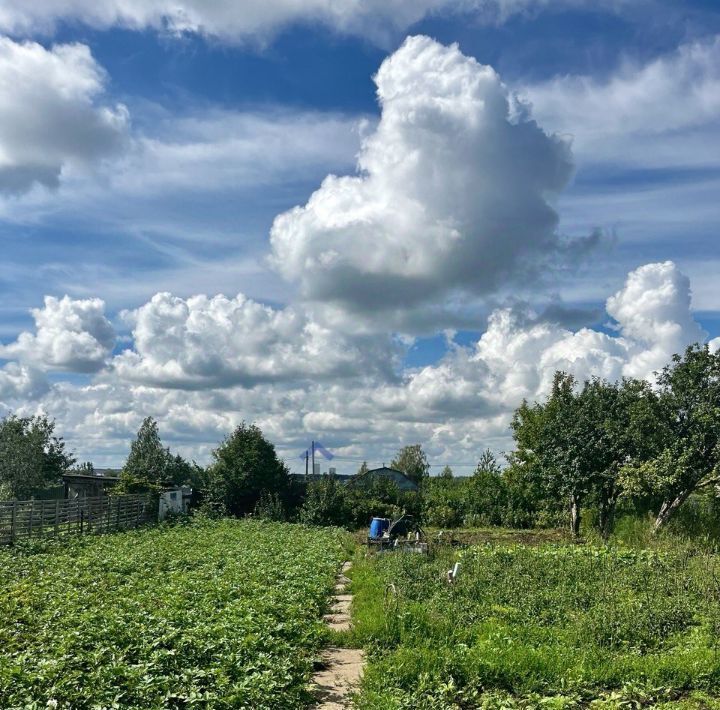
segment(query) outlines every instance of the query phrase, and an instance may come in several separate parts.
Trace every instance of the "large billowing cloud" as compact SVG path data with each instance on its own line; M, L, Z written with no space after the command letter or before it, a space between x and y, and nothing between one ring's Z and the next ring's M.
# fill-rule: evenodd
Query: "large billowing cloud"
M285 278L299 282L304 298L338 305L360 314L415 308L455 293L486 294L549 263L563 248L556 233L557 215L550 201L565 185L571 173L570 151L561 139L546 134L513 100L493 69L463 55L456 45L446 47L423 35L410 38L382 64L375 78L382 114L378 125L363 142L356 176L328 176L305 205L276 217L271 234L274 264Z
M237 385L251 387L261 382L279 382L304 379L353 378L370 374L391 376L394 363L394 349L390 339L352 338L335 333L309 319L301 310L292 307L276 310L239 295L232 299L219 295L212 298L202 295L184 299L160 292L145 305L128 315L133 324L134 349L123 353L114 360L114 371L121 379L159 386L192 389L204 389Z
M31 310L36 326L36 333L22 332L15 342L7 345L0 345L0 358L19 360L45 369L86 373L97 371L102 368L115 343L115 331L105 316L103 300L97 299L74 300L66 296L60 299L46 295L43 308Z
M57 186L62 172L68 166L87 165L115 151L124 142L128 125L128 112L122 104L112 106L101 102L106 77L103 70L94 60L87 46L79 44L56 45L49 50L34 42L20 43L0 36L0 192L23 192L36 183L51 187Z
M649 264L639 268L629 275L624 288L607 301L607 312L618 322L623 339L636 345L628 349L630 358L623 368L623 375L643 378L667 364L671 355L682 351L688 344L704 341L707 335L694 319L690 311L691 300L690 280L670 261L662 263Z
M513 409L524 399L535 400L549 393L554 374L558 369L573 374L581 381L596 376L615 381L624 376L649 379L689 344L704 341L707 335L691 317L689 281L671 261L645 265L630 273L623 288L607 300L607 313L616 320L619 334L615 336L588 328L572 331L548 321L538 321L532 312L503 308L492 312L487 329L473 348L456 348L437 364L426 367L409 376L404 388L391 387L378 391L376 401L378 408L412 412L414 417L439 422L443 417L488 419L499 414L507 427Z

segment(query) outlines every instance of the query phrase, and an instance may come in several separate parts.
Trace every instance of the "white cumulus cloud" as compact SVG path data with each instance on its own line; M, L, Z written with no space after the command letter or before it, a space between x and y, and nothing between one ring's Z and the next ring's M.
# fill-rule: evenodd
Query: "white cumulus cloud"
M375 78L382 114L377 128L365 139L358 160L358 175L339 177L330 174L306 204L276 217L271 233L274 266L288 279L299 281L305 298L334 303L363 314L400 308L409 309L458 291L484 295L549 259L562 249L556 231L557 215L550 201L565 185L571 173L570 149L561 139L546 134L513 100L493 69L463 55L456 45L446 47L425 36L411 37L382 64Z
M93 58L88 47L81 44L56 45L49 50L34 42L16 42L6 37L0 37L0 192L23 192L36 183L51 187L57 186L62 172L68 165L87 165L118 149L125 139L129 121L127 109L122 104L110 105L101 102L106 79L104 71Z
M127 316L132 322L134 347L114 359L114 372L122 379L159 386L192 389L205 389L238 385L250 387L262 382L278 382L310 378L316 379L360 377L368 373L392 373L394 353L390 339L351 338L337 334L313 321L302 310L292 307L277 309L256 302L240 294L234 298L200 295L185 299L160 292L147 303Z
M707 335L692 317L689 281L672 262L647 264L630 273L622 289L607 300L606 312L616 320L620 334L616 336L588 328L573 331L551 322L537 322L531 314L500 308L491 314L487 328L474 347L469 349L458 348L437 364L423 368L410 376L403 391L394 387L395 397L380 395L379 401L389 401L426 418L436 419L439 413L466 418L474 413L483 418L503 411L508 424L512 411L524 398L532 400L548 395L555 371L561 370L575 375L580 381L595 376L615 381L624 376L653 380L653 375L690 344L704 341Z
M0 412L11 408L10 404L20 401L34 400L47 392L50 387L43 373L36 368L20 364L16 362L10 362L0 368Z
M601 331L588 328L572 330L518 308L494 310L484 333L472 347L454 347L435 364L394 374L386 338L349 338L326 331L296 307L273 309L239 296L235 298L200 296L185 300L162 293L134 312L134 349L113 358L113 365L88 384L56 383L43 396L33 395L32 373L12 362L0 371L0 401L22 413L34 413L40 408L56 417L62 430L83 458L94 457L103 464L119 464L144 415L156 416L167 439L187 455L205 462L213 445L240 420L256 421L286 456L293 457L315 436L334 451L383 463L404 443L421 441L435 461L470 461L488 444L497 450L510 449L509 425L514 408L525 398L533 401L548 394L556 369L568 371L581 380L596 375L613 381L623 376L652 377L673 355L706 335L692 319L689 282L673 263L663 262L642 266L629 274L623 286L607 300L607 312L615 324ZM340 463L342 470L353 470L353 464Z
M94 372L102 368L115 343L115 332L104 312L104 302L97 298L75 300L66 295L61 299L46 295L43 307L31 310L36 326L35 333L22 332L14 343L0 346L0 358L16 359L43 369L77 372Z

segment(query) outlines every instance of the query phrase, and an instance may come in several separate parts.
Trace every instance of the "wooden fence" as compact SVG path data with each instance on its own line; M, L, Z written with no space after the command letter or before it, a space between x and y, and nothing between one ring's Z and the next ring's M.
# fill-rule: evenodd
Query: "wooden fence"
M75 534L110 532L134 527L155 520L157 516L156 504L149 495L119 495L56 500L10 501L0 502L0 544L12 544L15 540Z

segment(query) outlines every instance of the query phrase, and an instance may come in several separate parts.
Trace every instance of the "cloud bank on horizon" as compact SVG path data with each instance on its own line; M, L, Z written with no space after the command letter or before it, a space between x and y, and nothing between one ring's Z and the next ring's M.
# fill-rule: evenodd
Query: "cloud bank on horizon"
M49 32L59 23L78 18L91 27L151 28L175 33L194 32L229 41L266 38L299 18L376 39L378 16L387 17L396 31L449 6L442 0L369 4L250 3L245 14L229 3L58 0L28 4L11 1L0 8L0 28L16 34L0 42L0 193L6 193L0 213L22 225L60 213L99 203L98 221L110 218L114 199L140 202L166 190L199 194L232 185L295 181L308 164L326 176L294 207L277 210L265 247L274 280L284 280L284 305L234 290L181 293L162 290L117 312L90 283L83 298L45 296L44 307L32 309L34 327L0 339L0 411L49 412L80 455L102 465L119 463L142 417L152 415L182 452L203 462L214 443L242 419L256 421L283 451L319 432L332 438L339 453L351 457L387 454L406 442L422 441L436 460L471 460L482 447L507 448L510 415L521 400L545 396L557 368L584 378L651 377L675 353L709 336L693 315L690 280L673 261L654 258L627 273L623 287L605 290L605 325L571 329L540 307L552 280L576 275L574 262L597 252L597 232L570 238L559 229L560 207L574 170L573 149L593 164L602 154L605 139L616 159L634 160L649 116L680 95L694 118L675 110L657 116L657 134L708 128L718 113L717 41L690 44L664 59L625 68L609 79L561 77L520 87L520 99L495 70L459 50L422 35L410 37L383 61L374 77L380 111L378 119L332 113L212 109L176 118L153 108L157 134L133 126L132 109L110 97L108 75L84 44L46 46L18 38L31 27ZM551 6L583 6L582 1L479 0L462 4L493 23ZM446 332L447 352L429 365L414 367L404 359L418 335ZM471 344L460 344L451 330L461 323L480 333ZM173 226L189 244L194 230L179 218ZM694 165L710 166L700 150L686 157ZM355 172L349 164L347 144L357 148ZM19 93L12 89L19 76L28 76ZM189 257L184 274L192 276L196 261ZM604 107L612 120L592 117ZM678 161L680 143L674 143L671 159ZM535 308L516 295L531 295Z
M499 308L491 313L486 330L472 347L454 346L438 363L393 375L392 362L399 351L391 336L338 340L294 306L276 311L239 295L235 298L198 296L186 301L161 293L130 315L134 347L109 358L104 369L90 384L50 383L46 374L74 367L81 372L105 357L112 337L100 301L47 300L44 308L35 311L36 333L24 333L3 352L16 358L0 369L0 405L24 413L47 410L58 417L71 440L90 441L97 451L112 457L126 445L127 433L146 415L156 416L169 433L180 439L191 432L203 442L189 449L207 455L208 445L245 417L256 420L279 442L302 441L305 431L322 431L336 439L339 454L363 456L372 446L386 452L404 440L423 440L436 457L472 458L480 441L506 445L508 424L513 409L524 399L534 400L548 394L555 370L570 372L581 380L595 376L615 380L625 376L649 378L688 345L708 337L692 317L689 281L671 261L644 265L629 274L623 288L607 299L606 308L617 334L582 328L576 332L540 318L530 308ZM42 345L49 342L48 326L57 330L54 347L45 352ZM51 317L59 310L64 316L59 322ZM720 346L718 337L710 345Z

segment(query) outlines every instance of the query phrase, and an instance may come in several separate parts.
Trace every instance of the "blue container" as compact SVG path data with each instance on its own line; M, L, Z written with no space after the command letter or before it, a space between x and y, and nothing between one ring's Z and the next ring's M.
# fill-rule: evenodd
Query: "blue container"
M373 518L370 525L369 538L381 538L383 534L389 527L390 519L380 518Z

